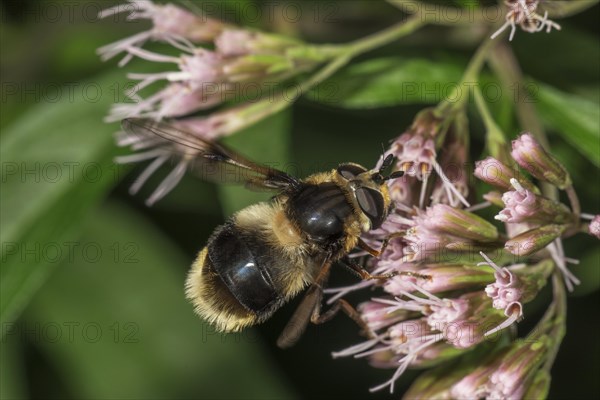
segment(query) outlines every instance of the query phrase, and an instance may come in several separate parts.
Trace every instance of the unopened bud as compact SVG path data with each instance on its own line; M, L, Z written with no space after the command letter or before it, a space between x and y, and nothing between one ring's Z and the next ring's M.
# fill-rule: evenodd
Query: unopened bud
M569 187L572 183L571 179L567 171L557 159L545 151L545 150L534 138L530 133L524 133L517 139L512 142L512 150L511 155L520 166L526 170L533 176L541 180L549 182L562 189Z
M474 175L479 179L493 186L506 190L512 190L511 179L516 179L523 187L532 191L537 192L537 188L528 180L523 177L517 177L514 170L495 158L491 157L488 157L483 160L477 161L475 165Z
M527 231L514 237L506 242L505 249L511 253L518 256L526 256L534 253L544 248L563 233L567 227L566 225L557 225L553 224L544 226Z
M475 214L443 204L439 204L430 208L427 213L428 218L424 221L425 225L429 228L462 238L476 241L487 242L497 240L498 234L496 227Z

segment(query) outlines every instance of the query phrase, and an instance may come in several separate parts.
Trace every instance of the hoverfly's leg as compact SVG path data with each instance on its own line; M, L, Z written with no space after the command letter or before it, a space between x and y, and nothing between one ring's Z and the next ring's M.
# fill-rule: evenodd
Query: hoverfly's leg
M409 276L413 277L427 280L431 280L431 275L426 275L420 274L416 272L410 271L395 271L390 273L378 275L372 275L365 269L360 265L347 258L340 260L340 262L347 267L352 271L358 275L361 279L366 280L383 279L383 280L391 278L398 275Z
M359 312L349 303L343 299L339 299L327 310L321 314L321 308L320 304L315 308L312 314L311 321L314 324L321 324L330 320L341 310L356 323L364 334L370 338L374 338L375 334L370 329L366 323L361 317Z
M380 256L384 252L388 245L390 241L395 238L404 236L405 232L397 232L391 234L384 238L381 248L378 250L372 248L359 237L358 244L357 244L360 249L367 251L371 255L376 258Z
M362 279L365 280L384 279L388 279L394 276L398 275L398 272L394 272L386 274L378 275L372 275L365 269L360 265L347 258L345 258L339 261L348 268Z
M375 257L379 257L379 256L383 251L384 249L382 245L382 250L377 251L379 250L374 249L371 247L360 238L358 240L357 246L363 250L364 250L372 256ZM384 243L385 245L385 241L384 239Z
M302 301L287 324L277 341L277 345L281 348L288 348L294 345L298 340L304 331L309 321L313 320L312 316L320 313L320 306L323 295L323 283L327 280L332 263L329 259L325 259L319 273L312 284L307 291Z

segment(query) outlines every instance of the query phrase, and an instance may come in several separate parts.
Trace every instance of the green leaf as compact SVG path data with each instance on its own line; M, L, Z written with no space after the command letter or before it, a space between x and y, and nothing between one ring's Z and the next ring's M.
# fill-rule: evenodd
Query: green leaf
M344 108L371 108L388 107L406 104L427 104L436 103L446 96L450 95L461 78L462 66L457 63L446 61L432 61L424 59L406 59L399 57L390 57L364 61L350 66L310 91L307 95L310 99L333 106Z
M227 335L217 333L195 315L192 305L185 299L184 288L185 274L191 262L148 221L129 208L115 203L110 203L98 210L85 224L79 247L37 294L24 315L23 326L39 328L34 342L75 398L102 399L133 398L290 398L284 387L285 380L261 353L261 341L254 330Z
M540 89L536 93L532 93L537 104L537 108L544 123L552 130L559 134L595 165L600 167L600 107L597 103L579 96L566 93L542 83L534 85Z
M114 98L116 84L121 83L123 74L119 71L105 76L97 81L82 82L80 87L88 86L90 91L75 90L71 93L63 91L59 102L45 103L33 107L3 133L0 154L2 161L2 190L0 194L1 212L0 228L2 232L2 266L0 270L0 322L5 323L14 319L35 291L64 257L69 242L76 237L81 223L88 210L96 205L120 178L120 172L111 162L116 151L111 134L116 130L114 125L106 125L102 120Z
M296 175L292 164L288 162L290 158L290 134L291 112L289 108L263 120L247 129L240 131L233 136L226 138L227 145L236 151L252 160L287 172ZM219 192L224 215L229 215L251 204L266 200L273 196L273 192L258 192L249 190L243 186L227 185L220 185Z
M21 346L22 337L11 337L9 341L5 338L0 339L1 344L0 353L0 399L26 399L27 385L24 366L24 359ZM6 330L15 329L10 324L2 325L2 330Z

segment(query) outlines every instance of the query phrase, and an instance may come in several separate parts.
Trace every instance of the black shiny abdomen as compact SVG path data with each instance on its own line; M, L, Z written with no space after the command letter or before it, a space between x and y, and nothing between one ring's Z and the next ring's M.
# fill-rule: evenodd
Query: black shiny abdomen
M352 213L351 207L341 189L335 183L324 183L319 185L307 185L299 189L299 191L291 196L288 202L288 214L309 237L312 240L319 243L333 243L343 236L345 219Z
M255 244L248 242L256 239L243 236L232 222L228 222L217 230L209 242L208 253L213 268L236 299L247 309L257 313L268 309L276 303L278 299L277 293L268 271L268 267L257 254L253 254L252 249L256 249Z

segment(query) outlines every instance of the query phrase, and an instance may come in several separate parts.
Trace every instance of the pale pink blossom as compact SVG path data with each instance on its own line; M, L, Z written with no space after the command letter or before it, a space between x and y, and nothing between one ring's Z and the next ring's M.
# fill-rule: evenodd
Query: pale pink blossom
M122 13L127 13L127 20L147 19L152 21L153 25L151 29L102 47L97 50L103 60L107 60L123 52L128 54L120 61L119 65L124 65L133 57L132 50L138 49L148 40L157 40L166 42L178 48L190 49L194 46L189 42L205 43L214 39L226 25L220 21L201 15L194 14L184 9L169 3L164 5L157 4L148 0L129 0L127 4L122 4L100 11L99 18L105 18Z
M515 34L517 24L523 30L530 33L538 32L545 29L548 34L552 29L561 30L560 25L548 19L548 14L546 10L543 16L536 12L539 5L539 0L505 0L504 2L508 8L505 19L507 21L490 37L494 39L510 26L511 30L509 37L509 42L513 39Z

